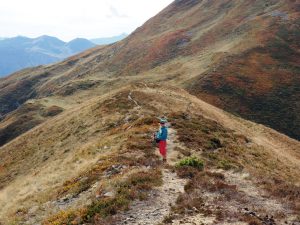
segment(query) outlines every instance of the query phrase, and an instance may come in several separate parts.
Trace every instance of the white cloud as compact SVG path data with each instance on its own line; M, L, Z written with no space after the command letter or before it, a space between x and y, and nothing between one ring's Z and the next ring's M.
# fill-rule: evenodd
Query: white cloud
M148 19L156 14L173 1L171 0L154 0L150 1L142 0L87 0L83 1L79 0L53 0L49 1L33 0L0 0L0 37L22 35L31 37L35 37L46 34L59 37L66 41L78 37L94 38L116 35L125 32L130 33L137 27L141 25Z
M121 14L114 6L110 5L110 10L111 14L106 17L110 18L112 17L123 18L128 18L128 16L124 14Z

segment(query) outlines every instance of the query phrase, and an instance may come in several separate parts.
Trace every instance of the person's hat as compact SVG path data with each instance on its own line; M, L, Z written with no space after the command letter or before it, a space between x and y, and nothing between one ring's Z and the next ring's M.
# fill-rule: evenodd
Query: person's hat
M164 118L161 118L160 121L161 124L166 124L167 122L168 121Z

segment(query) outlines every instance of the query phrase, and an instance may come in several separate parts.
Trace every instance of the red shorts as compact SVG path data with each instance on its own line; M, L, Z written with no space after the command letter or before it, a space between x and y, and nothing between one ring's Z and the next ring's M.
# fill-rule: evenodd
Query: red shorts
M159 144L159 148L160 154L164 157L162 158L166 158L167 151L166 146L167 148L167 142L165 141L160 141Z

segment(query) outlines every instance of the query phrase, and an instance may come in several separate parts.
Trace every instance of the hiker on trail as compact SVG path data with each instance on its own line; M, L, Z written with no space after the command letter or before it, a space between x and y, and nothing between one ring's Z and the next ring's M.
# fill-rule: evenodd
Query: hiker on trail
M164 163L165 161L166 163L167 148L167 144L168 130L166 126L167 120L163 118L164 119L160 119L160 128L156 135L156 140L158 141L160 154L162 155Z

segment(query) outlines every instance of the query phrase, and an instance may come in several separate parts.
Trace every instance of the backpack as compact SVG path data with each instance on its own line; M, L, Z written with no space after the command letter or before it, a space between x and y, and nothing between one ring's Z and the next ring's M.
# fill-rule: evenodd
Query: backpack
M157 146L155 147L159 146L157 145L160 141L157 137L157 133L156 131L153 135L153 146Z

